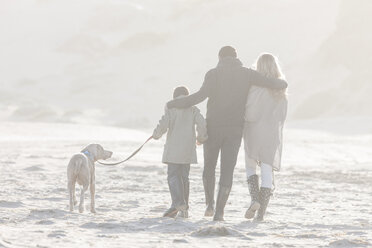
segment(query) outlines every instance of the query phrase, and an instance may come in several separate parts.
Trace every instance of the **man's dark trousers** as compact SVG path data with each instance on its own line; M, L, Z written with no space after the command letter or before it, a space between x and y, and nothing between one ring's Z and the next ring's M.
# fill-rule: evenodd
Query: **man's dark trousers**
M219 185L220 189L222 187L230 191L232 186L234 169L237 161L238 154L241 144L243 127L212 127L208 126L208 139L204 145L204 162L203 181L206 198L206 204L213 207L214 203L215 181L215 171L219 154L221 153L220 162L221 163Z

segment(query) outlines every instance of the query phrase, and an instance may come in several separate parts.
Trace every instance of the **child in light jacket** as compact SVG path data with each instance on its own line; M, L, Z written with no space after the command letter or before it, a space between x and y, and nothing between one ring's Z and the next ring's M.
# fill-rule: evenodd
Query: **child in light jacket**
M189 184L189 178L190 164L197 164L196 145L196 141L200 144L204 143L207 139L207 133L206 122L200 111L197 107L193 107L182 109L169 109L165 108L165 113L159 122L153 133L153 139L159 139L167 131L167 136L163 154L162 162L168 165L167 172L167 179L172 201L171 207L164 213L163 217L176 217L176 216L188 218ZM186 87L180 86L175 89L173 95L174 99L189 95L189 91ZM195 126L197 133L196 137Z

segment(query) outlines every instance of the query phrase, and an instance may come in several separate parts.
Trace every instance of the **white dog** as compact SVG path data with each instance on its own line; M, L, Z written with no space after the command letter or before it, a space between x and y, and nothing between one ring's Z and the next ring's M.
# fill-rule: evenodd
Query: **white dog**
M80 185L82 185L79 208L79 212L82 213L84 210L84 194L90 185L91 203L91 212L95 214L95 165L94 163L98 160L102 159L104 160L110 158L113 152L104 150L102 146L98 144L90 144L85 148L78 154L73 155L68 165L67 169L69 200L70 211L73 211L74 207L77 203L75 192L75 186L76 182Z

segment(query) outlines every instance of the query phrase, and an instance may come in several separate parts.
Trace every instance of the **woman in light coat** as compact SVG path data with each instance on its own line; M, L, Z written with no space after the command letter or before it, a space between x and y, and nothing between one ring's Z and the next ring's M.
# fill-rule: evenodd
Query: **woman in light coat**
M287 110L287 98L285 90L276 90L252 86L247 99L246 108L244 134L245 160L246 171L249 190L251 197L251 204L244 217L249 219L254 218L256 211L258 210L256 220L262 221L270 198L273 181L273 170L279 171L281 166L282 142L283 125L286 118ZM284 78L276 57L270 54L261 54L257 60L256 65L256 70L266 76L272 78ZM261 169L261 187L259 187L259 181L256 172L257 164Z
M168 175L167 179L172 201L171 207L164 213L163 217L175 217L179 211L179 217L188 218L189 184L189 176L190 164L197 164L196 143L202 144L208 139L207 133L206 122L200 111L196 106L187 108L181 109L165 109L165 113L159 122L153 133L153 138L158 139L167 131L167 136L163 154L162 162L168 165L167 173ZM189 91L186 87L180 86L175 89L173 96L176 99L189 95Z

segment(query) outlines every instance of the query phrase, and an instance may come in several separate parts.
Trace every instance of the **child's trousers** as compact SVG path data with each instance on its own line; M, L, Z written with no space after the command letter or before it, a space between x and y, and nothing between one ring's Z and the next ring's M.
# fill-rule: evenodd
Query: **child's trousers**
M171 207L179 209L182 206L186 206L188 210L189 190L189 178L190 164L176 164L168 163L167 179L172 201Z

